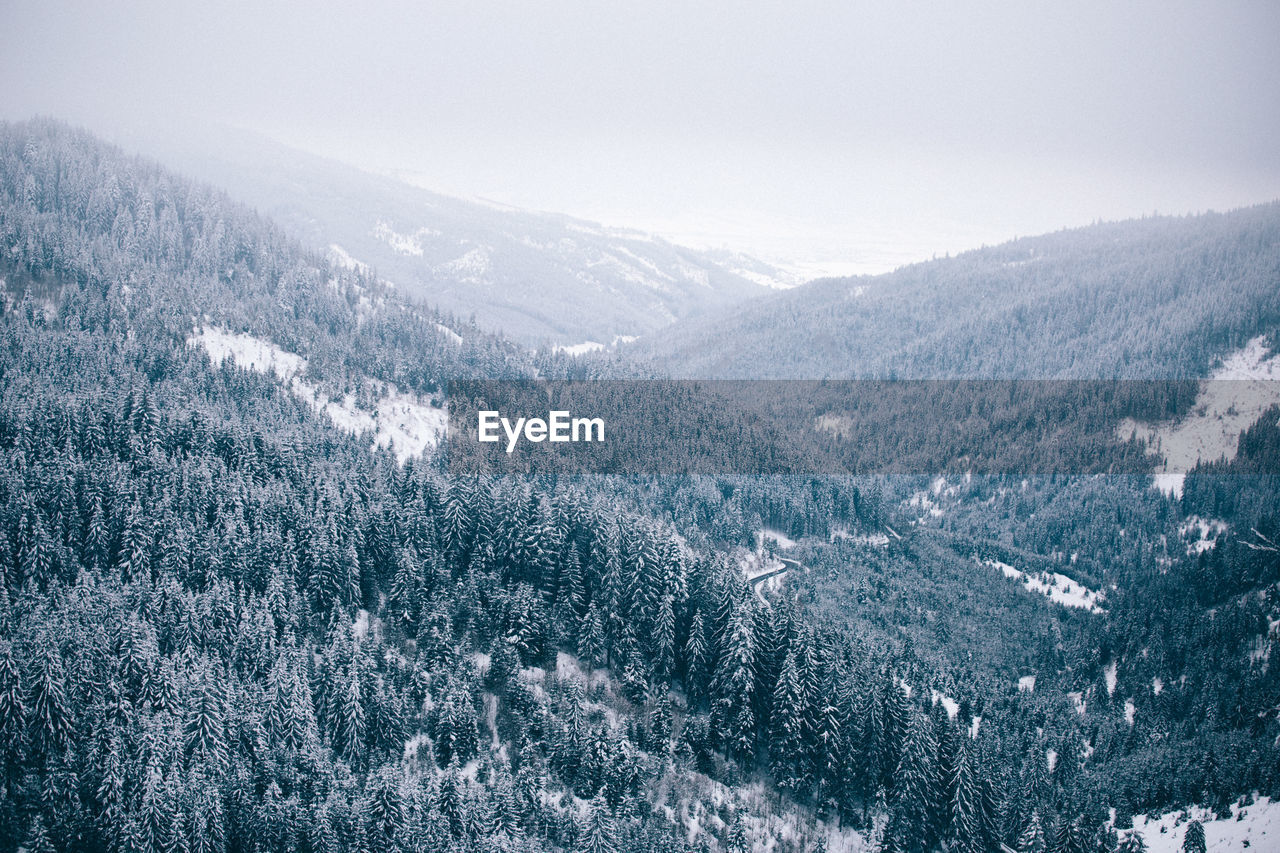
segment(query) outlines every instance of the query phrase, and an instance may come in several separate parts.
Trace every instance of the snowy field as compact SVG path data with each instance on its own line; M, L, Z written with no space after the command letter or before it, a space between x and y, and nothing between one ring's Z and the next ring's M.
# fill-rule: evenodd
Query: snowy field
M1280 357L1267 352L1264 337L1259 336L1231 355L1203 382L1191 413L1180 422L1152 425L1125 418L1118 427L1117 434L1124 439L1135 433L1150 443L1167 461L1155 479L1157 487L1175 496L1181 496L1184 475L1199 462L1235 458L1239 433L1258 420L1271 405L1280 404Z
M1045 596L1059 605L1087 610L1094 613L1103 612L1100 603L1104 597L1102 593L1092 590L1062 574L1045 572L1030 574L1017 569L1005 563L994 560L982 560L981 564L1000 569L1006 577L1019 580L1028 591Z
M1280 802L1274 802L1266 797L1259 797L1251 806L1241 806L1235 803L1231 807L1232 817L1225 819L1215 819L1208 810L1198 807L1170 812L1160 816L1134 818L1134 829L1141 833L1149 853L1180 853L1187 826L1192 819L1200 819L1204 827L1207 853L1225 853L1248 850L1252 853L1267 853L1280 850Z
M237 366L263 373L273 373L289 390L319 413L325 414L336 427L356 435L372 433L375 448L391 448L400 462L422 455L438 445L447 428L447 410L424 402L416 396L401 391L390 383L375 383L387 390L378 398L375 410L369 411L357 406L351 394L336 399L304 378L307 366L306 359L259 338L218 328L208 327L193 333L187 344L203 347L216 365L230 358Z

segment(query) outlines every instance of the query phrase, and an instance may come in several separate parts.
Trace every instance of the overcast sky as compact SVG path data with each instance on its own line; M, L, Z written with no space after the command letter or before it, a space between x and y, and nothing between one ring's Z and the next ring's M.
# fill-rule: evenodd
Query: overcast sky
M1099 219L1226 208L1280 198L1280 2L993 2L987 3L847 2L568 2L464 0L460 2L202 2L184 10L175 2L66 3L55 0L1 0L0 10L0 108L7 119L50 113L104 129L144 119L191 115L258 130L288 143L377 171L397 173L436 190L652 229L693 242L724 244L774 258L867 270Z

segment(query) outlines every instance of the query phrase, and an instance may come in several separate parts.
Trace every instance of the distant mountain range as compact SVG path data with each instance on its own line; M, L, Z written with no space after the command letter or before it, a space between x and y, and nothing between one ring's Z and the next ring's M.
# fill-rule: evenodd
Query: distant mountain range
M534 212L446 196L290 148L252 134L224 129L207 129L197 134L170 131L126 139L125 143L221 188L249 203L340 263L358 269L369 268L411 297L465 317L528 345L545 343L587 351L645 335L681 319L710 315L737 303L798 283L794 276L754 258L730 252L704 252L682 247L638 231L613 228L563 215Z
M720 317L687 320L624 348L623 359L672 375L702 378L1158 378L1207 376L1217 360L1262 334L1274 337L1280 326L1280 202L1218 214L1150 218L1098 225L1019 240L949 258L907 266L886 275L821 280L733 308Z

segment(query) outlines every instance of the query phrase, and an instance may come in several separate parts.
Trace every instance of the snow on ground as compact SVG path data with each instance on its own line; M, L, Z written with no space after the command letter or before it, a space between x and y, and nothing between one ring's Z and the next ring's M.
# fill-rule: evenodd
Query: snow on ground
M1188 555L1196 555L1215 547L1217 539L1220 535L1226 532L1229 526L1226 522L1215 519L1204 519L1198 516L1190 516L1179 528L1179 534L1184 540L1188 540L1186 551Z
M265 373L274 373L280 380L287 382L305 372L307 363L305 358L285 351L269 342L243 333L233 333L223 329L207 327L188 340L189 344L198 344L204 347L214 364L220 364L229 357L238 366Z
M757 585L756 579L787 568L786 564L780 560L759 550L749 551L742 549L738 556L739 567L747 581L753 585L763 601L762 586L774 589L781 584L783 575L779 574Z
M436 328L456 345L460 345L464 342L462 336L448 327L442 324L436 323Z
M1092 590L1064 575L1057 573L1044 572L1029 574L997 560L983 560L982 564L1000 569L1006 577L1022 581L1023 585L1028 591L1046 596L1054 602L1063 606L1082 609L1095 613L1103 612L1099 604L1104 598L1103 593Z
M419 733L408 739L405 744L403 755L403 761L408 762L415 760L421 747L430 742L429 736L423 733Z
M810 808L788 804L780 808L776 794L760 782L731 788L700 773L674 770L663 779L660 806L673 807L672 811L685 826L688 843L711 842L711 849L723 849L715 840L706 838L710 832L722 836L726 829L726 819L735 814L740 819L749 849L761 853L781 853L788 850L824 849L830 853L868 853L875 849L863 833L816 817ZM673 803L662 802L672 798Z
M1187 825L1194 819L1199 819L1204 827L1207 853L1233 853L1246 850L1259 853L1280 849L1280 802L1275 802L1266 797L1258 797L1251 806L1232 804L1230 818L1219 819L1207 809L1200 807L1171 811L1159 816L1135 816L1133 830L1142 834L1148 853L1181 853Z
M466 282L478 282L489 273L492 266L489 249L482 247L477 247L469 250L462 255L436 267L436 270L450 277Z
M1124 713L1127 724L1131 726L1134 724L1136 714L1136 706L1132 699L1126 699L1124 706Z
M1257 636L1249 655L1250 662L1268 664L1270 659L1272 646L1280 642L1280 619L1270 619L1267 633Z
M917 491L906 502L907 506L919 509L923 514L919 520L923 521L927 517L941 517L944 513L927 491Z
M557 344L552 347L553 352L566 354L572 357L577 357L589 353L610 349L614 349L620 344L628 344L637 340L639 336L629 335L615 335L611 343L606 344L595 341L587 341L576 344L568 345Z
M580 659L564 652L557 652L555 675L557 679L565 681L575 680L592 689L609 684L609 671L604 668L595 669L588 673L583 669Z
M1083 697L1083 693L1078 691L1074 691L1067 694L1070 699L1077 714L1081 716L1085 715L1087 707L1087 703Z
M1190 413L1180 422L1151 425L1124 418L1116 430L1122 440L1134 434L1145 440L1166 460L1156 477L1155 485L1166 493L1181 497L1183 476L1200 461L1211 461L1223 457L1230 460L1236 455L1239 433L1255 422L1271 405L1280 403L1280 357L1267 352L1264 335L1251 340L1240 350L1227 357L1209 379L1201 382L1196 401Z
M424 253L424 239L442 236L440 231L423 227L409 233L399 233L388 223L384 221L379 221L372 232L373 236L387 244L392 250L400 254L421 257Z
M368 610L362 608L357 611L356 619L353 621L352 630L353 637L358 640L363 640L368 636L370 625L370 615Z
M1025 692L1034 692L1036 681L1036 675L1021 676L1018 681L1018 690Z
M350 394L335 399L326 394L319 386L304 379L307 363L304 357L286 351L272 343L244 333L233 333L224 329L208 327L193 333L187 344L202 346L217 365L229 358L238 366L264 373L273 373L293 393L318 412L325 414L337 428L355 434L373 433L375 448L391 448L401 462L423 454L437 446L447 427L447 411L420 400L417 396L402 392L391 383L377 383L386 390L378 399L374 412L359 408Z
M568 345L557 345L553 346L553 351L559 353L564 353L572 357L577 357L592 352L599 351L605 349L605 345L601 343L593 341L586 341L578 344Z
M367 273L369 269L368 265L359 261L350 255L344 248L337 244L331 244L328 248L328 256L331 261L336 264L347 269L363 273Z
M773 541L777 548L784 550L792 548L797 542L779 531L768 528L764 528L756 533L757 548L763 548L766 541Z
M890 543L889 535L879 531L868 534L854 534L843 528L833 528L831 532L831 541L841 540L850 541L856 544L879 548L886 548Z
M1108 696L1114 695L1117 684L1117 673L1118 665L1116 661L1112 661L1104 670L1104 675Z
M1175 498L1181 498L1186 472L1158 472L1153 475L1153 485L1158 491Z
M959 704L949 696L935 689L931 690L931 699L934 704L941 703L950 719L954 720L957 716L959 711Z
M478 675L482 678L489 672L489 664L492 659L487 652L472 652L468 659Z
M754 550L739 549L737 557L740 569L749 582L755 585L755 580L761 576L789 568L786 564L764 549L766 540L774 541L778 549L783 550L795 546L795 541L776 531L766 528L756 532L755 536L756 546ZM756 586L757 593L761 594L761 587L775 589L782 584L783 575L779 574Z

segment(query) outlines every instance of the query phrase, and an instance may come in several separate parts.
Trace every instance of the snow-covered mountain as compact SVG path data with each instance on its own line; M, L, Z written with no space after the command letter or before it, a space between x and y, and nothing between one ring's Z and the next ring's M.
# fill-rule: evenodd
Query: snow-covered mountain
M1227 212L1184 217L1152 217L1061 231L906 267L885 275L822 279L734 308L720 316L685 321L628 347L630 356L674 375L701 378L1108 378L1205 377L1215 361L1280 328L1280 307L1275 283L1280 272L1280 202Z
M799 282L787 273L757 259L730 252L699 252L635 230L613 228L563 215L534 212L443 195L293 149L250 134L223 129L203 130L198 134L168 132L125 139L126 144L209 181L257 207L334 260L354 268L368 268L406 293L530 344L546 341L561 346L639 337L681 319L716 315L718 310Z

